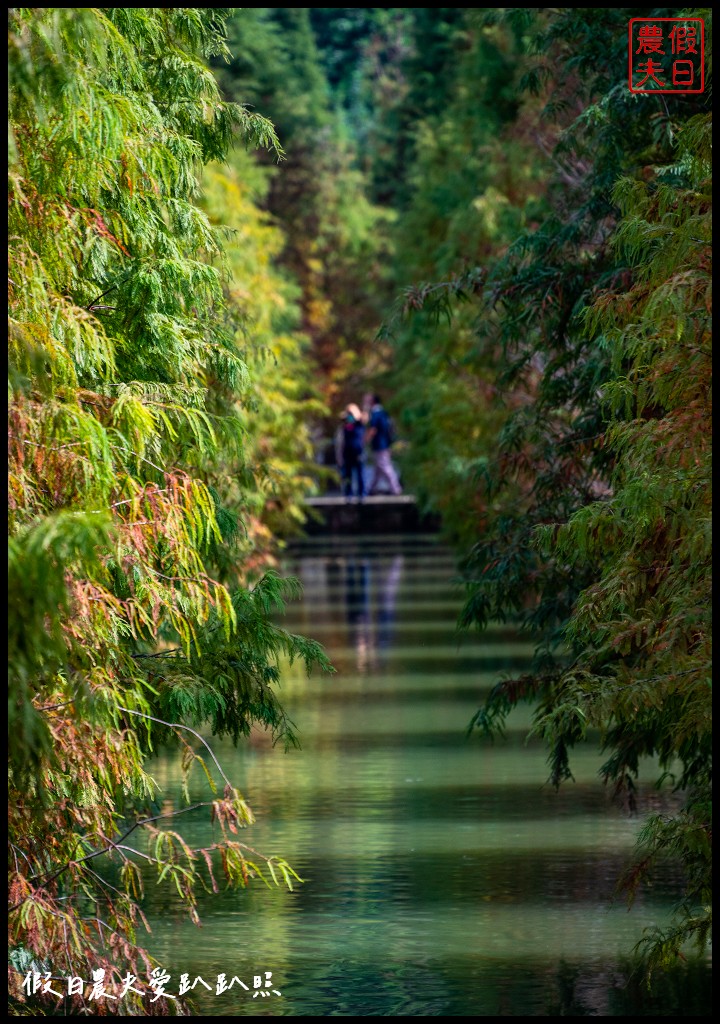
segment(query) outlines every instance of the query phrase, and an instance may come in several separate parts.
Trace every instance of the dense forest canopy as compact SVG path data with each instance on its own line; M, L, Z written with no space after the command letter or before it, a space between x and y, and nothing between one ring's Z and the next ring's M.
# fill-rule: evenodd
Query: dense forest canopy
M399 429L402 477L457 547L467 597L462 622L469 630L508 620L528 632L536 646L531 672L501 681L469 726L496 736L519 701L531 701L556 785L572 779L572 747L590 739L604 750L603 779L633 806L638 775L656 758L663 786L676 790L676 813L645 818L623 885L631 898L663 858L683 864L686 890L670 927L648 934L644 951L650 968L670 962L693 943L706 950L711 927L711 386L711 12L706 9L12 9L9 18L9 442L10 986L13 1013L28 1012L20 981L28 969L89 975L103 938L109 979L143 964L138 858L149 858L195 912L194 887L269 875L262 858L235 838L252 814L231 783L208 799L226 832L214 849L190 850L177 823L161 819L148 761L160 741L179 743L188 769L213 759L198 731L242 739L256 722L292 743L294 735L274 692L284 658L328 667L319 644L278 630L272 613L295 586L273 570L278 543L302 527L304 498L326 480L318 464L341 406L379 387ZM677 17L705 19L705 91L633 95L626 80L629 20ZM148 1013L148 997L129 994L111 1013ZM152 845L118 841L134 830L150 832ZM291 866L284 861L269 874L292 884ZM55 1003L40 990L31 997L38 1013ZM112 885L99 865L111 856L118 869ZM83 1012L82 995L67 1000L68 1013Z

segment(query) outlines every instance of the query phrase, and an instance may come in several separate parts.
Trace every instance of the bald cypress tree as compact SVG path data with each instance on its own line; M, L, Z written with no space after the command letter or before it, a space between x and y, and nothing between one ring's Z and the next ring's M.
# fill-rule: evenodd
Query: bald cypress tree
M294 585L271 572L253 576L247 550L237 564L219 555L244 528L236 508L253 504L226 493L223 452L237 460L246 433L248 370L225 314L217 233L196 202L202 165L223 157L238 133L249 145L279 146L271 123L221 99L205 60L224 52L224 22L230 9L14 9L10 10L9 337L9 619L11 1008L15 1013L44 1013L59 1002L53 994L20 986L25 972L50 973L63 994L64 1012L88 1012L82 991L69 997L61 979L104 968L106 984L151 968L137 937L142 860L177 890L195 919L195 888L217 886L217 877L240 887L258 875L292 884L292 870L284 861L270 862L239 841L238 832L252 821L252 813L197 731L202 726L238 739L257 721L291 742L294 737L274 692L283 658L325 663L320 647L274 627L270 615ZM196 851L186 844L170 813L159 809L147 759L160 741L180 746L187 771L195 765L208 769L209 805L222 834L210 848ZM102 1010L128 1016L148 1012L147 985L121 999ZM120 881L95 870L105 859L113 862ZM154 1001L152 1012L175 1012L176 1000Z
M693 943L704 952L711 935L711 736L711 408L710 367L711 194L710 123L706 96L655 98L638 105L616 71L624 46L625 11L567 11L541 18L533 40L538 56L528 82L552 81L548 113L566 123L554 151L556 179L551 186L552 211L536 232L528 232L495 264L481 288L483 307L497 318L488 332L502 344L501 381L510 391L523 389L531 399L507 420L487 473L485 529L466 562L469 596L464 622L483 625L493 618L515 618L539 640L532 672L500 683L476 717L476 725L494 733L518 702L530 699L536 707L533 731L548 743L552 782L572 779L572 748L597 736L605 757L600 776L635 809L637 778L654 772L650 758L658 759L657 785L674 793L664 814L649 816L639 830L636 854L620 882L631 898L668 858L684 870L684 888L670 926L648 930L641 945L649 970L674 962ZM618 59L602 69L585 59L598 44ZM568 115L580 98L580 116Z
M711 181L709 95L632 95L627 84L627 26L634 9L511 9L480 14L489 38L498 23L523 43L525 71L518 98L528 92L545 102L519 110L523 123L505 126L504 151L519 126L547 158L541 202L527 205L527 227L506 233L501 224L512 208L498 188L503 172L463 179L467 161L445 160L438 184L457 179L480 192L457 227L446 212L450 204L425 202L414 215L457 244L434 250L452 257L429 282L408 288L402 301L421 323L394 330L403 372L413 381L407 409L425 414L419 428L406 416L409 435L418 438L411 467L466 546L464 626L484 629L490 622L511 621L537 641L531 669L498 683L470 725L496 736L521 701L534 705L533 733L547 742L552 784L572 780L573 747L597 739L604 758L600 776L635 809L638 778L652 775L668 794L666 814L649 816L639 828L636 854L620 883L631 897L652 878L655 866L668 858L683 870L686 882L671 925L648 931L642 946L650 969L674 961L693 943L705 952L711 929L711 670L710 455ZM502 229L474 239L467 230L471 206ZM438 450L464 501L451 504L446 478L435 470ZM460 383L471 397L474 420L468 424ZM537 156L519 150L519 165L538 166ZM447 111L447 120L461 107L462 89ZM414 238L407 260L425 252ZM655 8L642 16L663 18L668 11ZM450 401L465 419L447 416Z

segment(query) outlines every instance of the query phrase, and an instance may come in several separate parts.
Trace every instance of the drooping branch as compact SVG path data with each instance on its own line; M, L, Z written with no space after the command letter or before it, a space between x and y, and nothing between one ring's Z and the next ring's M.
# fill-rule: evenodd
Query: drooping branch
M118 709L130 714L135 715L155 722L171 729L178 729L188 731L197 738L208 751L220 774L230 790L234 790L232 784L223 770L214 752L207 742L201 735L191 728L180 723L170 723L162 719L118 705Z

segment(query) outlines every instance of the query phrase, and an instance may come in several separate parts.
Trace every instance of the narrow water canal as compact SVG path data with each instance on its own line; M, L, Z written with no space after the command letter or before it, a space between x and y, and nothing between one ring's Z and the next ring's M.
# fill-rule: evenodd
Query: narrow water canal
M302 749L286 753L260 734L236 750L228 743L215 744L226 772L244 792L258 819L240 838L265 853L285 856L306 882L292 892L267 889L257 882L246 892L225 893L200 900L201 930L186 922L170 895L150 891L151 949L175 980L182 972L212 982L213 993L196 984L198 1015L569 1016L706 1016L710 1007L710 967L698 962L661 982L655 996L628 981L627 955L647 924L664 922L679 888L672 870L631 909L612 899L614 880L633 843L639 821L614 804L598 780L599 754L590 748L574 757L575 781L556 793L546 783L545 750L524 741L529 714L516 714L506 739L492 744L465 730L487 691L504 672L523 668L531 647L507 629L459 640L454 628L463 597L452 581L455 569L451 553L430 535L401 538L314 539L294 548L284 569L304 582L304 600L288 608L283 625L323 642L338 674L306 678L300 667L286 672L280 697L300 733ZM248 982L270 970L275 994L259 999L239 988L215 996L216 976L238 977ZM154 775L179 806L179 770L175 759L160 759ZM183 824L183 834L194 843L211 841L206 812ZM645 811L660 804L647 786L640 791ZM191 793L192 799L208 799L199 777Z

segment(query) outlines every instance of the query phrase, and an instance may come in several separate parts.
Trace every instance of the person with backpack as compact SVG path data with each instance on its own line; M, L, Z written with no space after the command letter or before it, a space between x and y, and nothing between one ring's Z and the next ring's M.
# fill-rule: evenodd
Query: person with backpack
M341 470L344 496L351 498L353 494L353 481L355 481L358 499L362 500L365 494L364 474L363 469L364 455L365 423L363 415L357 405L353 403L349 403L341 415L340 440L338 447L338 459Z
M374 455L374 470L369 489L371 494L377 491L380 481L384 479L393 495L399 495L403 492L395 469L392 463L390 450L395 439L392 421L383 406L379 394L373 394L372 405L370 410L367 437Z

